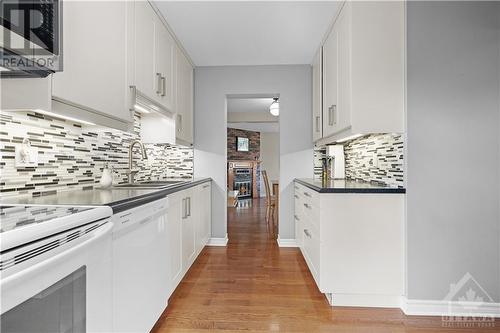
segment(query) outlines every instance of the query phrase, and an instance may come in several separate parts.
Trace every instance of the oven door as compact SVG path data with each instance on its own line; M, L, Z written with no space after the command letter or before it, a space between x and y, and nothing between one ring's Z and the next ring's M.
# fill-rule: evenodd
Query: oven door
M0 271L2 275L0 284L1 292L1 306L0 329L1 333L16 332L30 333L48 332L52 333L67 332L112 332L111 248L112 242L111 235L112 223L105 221L97 222L18 248L2 253Z

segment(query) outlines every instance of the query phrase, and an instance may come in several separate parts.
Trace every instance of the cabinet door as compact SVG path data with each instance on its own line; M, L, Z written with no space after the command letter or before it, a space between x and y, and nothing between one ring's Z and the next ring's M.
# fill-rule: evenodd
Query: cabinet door
M176 63L176 110L177 114L176 117L176 137L184 144L193 144L193 68L181 50L177 48Z
M157 16L148 1L135 1L135 31L134 35L135 43L135 86L139 91L151 99L156 101L160 92L161 79L160 74L156 72L156 57L155 50L157 22Z
M122 121L132 122L133 120L128 103L127 70L127 50L128 40L127 27L130 8L127 2L121 1L66 1L63 7L64 22L63 23L64 71L53 74L52 87L52 95L58 100L103 114Z
M183 199L182 192L179 192L169 196L168 225L168 236L170 256L170 273L171 289L170 294L173 292L182 278L182 228L184 208L183 203L184 203Z
M338 31L335 25L324 44L323 49L323 127L323 136L327 137L335 133L335 114L337 110L338 88Z
M313 129L313 141L317 141L319 139L323 137L322 112L322 48L320 47L315 56L312 66L312 88L313 94L312 99L313 117L312 121Z
M173 95L174 73L174 60L175 46L173 38L157 16L157 32L156 36L157 40L156 45L157 45L156 56L156 73L160 74L160 86L158 97L158 102L165 107L173 112L173 101L174 93Z
M203 228L203 247L207 244L209 239L211 235L211 183L209 182L202 186L203 193L202 194L204 207L203 214L203 220L202 224Z
M334 120L334 132L337 133L349 128L351 125L351 74L350 70L351 60L351 54L350 50L351 46L350 19L350 6L346 5L340 13L336 23L338 34L338 66L337 70L338 74L338 85L337 108L333 114Z
M196 235L196 239L197 253L199 253L207 243L210 236L211 230L211 183L206 183L196 187L196 196L197 205L196 203L197 216Z
M196 204L192 189L187 191L184 191L185 195L182 201L183 210L182 221L182 261L183 271L186 272L194 261L196 251L195 234L196 212L192 210L196 208Z

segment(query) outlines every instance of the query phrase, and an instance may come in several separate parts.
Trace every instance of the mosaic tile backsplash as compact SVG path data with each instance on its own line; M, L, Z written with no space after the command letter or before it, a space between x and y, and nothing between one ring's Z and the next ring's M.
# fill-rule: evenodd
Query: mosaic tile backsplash
M51 194L60 191L98 187L103 167L107 163L114 168L114 183L127 183L128 149L130 141L140 138L140 115L136 113L133 134L108 128L83 125L33 112L2 112L0 118L0 196L29 194L35 196ZM141 170L135 176L135 181L148 180L160 180L172 178L193 178L193 148L166 144L146 144L148 160L141 160L138 147L134 151L134 168ZM38 167L15 168L15 147L23 142L23 138L29 138L32 147L38 147Z
M345 164L345 170L346 178L371 182L376 182L392 186L404 187L404 139L402 134L372 134L355 139L344 144ZM321 158L326 155L326 149L318 146L315 150L315 160L314 164L315 168L315 177L321 178Z

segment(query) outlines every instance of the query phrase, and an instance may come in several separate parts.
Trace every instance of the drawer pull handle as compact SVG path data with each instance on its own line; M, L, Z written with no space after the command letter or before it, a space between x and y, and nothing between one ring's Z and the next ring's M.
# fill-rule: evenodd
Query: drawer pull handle
M121 224L124 224L130 222L130 219L126 219L126 220L121 221Z
M122 215L120 215L120 218L122 218L132 215L132 213L130 212Z
M311 206L307 205L309 204L304 203L304 207L309 208L307 209L311 209Z
M306 229L304 229L304 233L307 237L311 238L311 236L310 232Z
M294 197L297 199L299 199L299 196L295 194Z
M295 220L300 221L300 220L297 215L294 215Z
M203 188L207 188L211 185L204 185Z
M304 191L304 195L308 197L312 197L309 193L305 192Z

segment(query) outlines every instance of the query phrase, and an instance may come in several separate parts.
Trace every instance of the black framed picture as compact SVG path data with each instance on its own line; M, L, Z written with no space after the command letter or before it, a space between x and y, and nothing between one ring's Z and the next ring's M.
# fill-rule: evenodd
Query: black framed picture
M236 150L239 151L248 152L249 150L249 139L245 137L236 137Z

